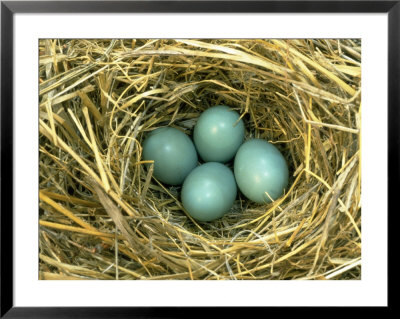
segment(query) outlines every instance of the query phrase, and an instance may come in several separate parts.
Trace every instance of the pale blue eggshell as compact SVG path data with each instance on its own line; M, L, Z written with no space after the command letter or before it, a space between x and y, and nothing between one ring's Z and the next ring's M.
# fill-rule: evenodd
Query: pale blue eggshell
M200 115L194 129L193 140L200 157L206 162L219 162L224 163L230 160L234 157L237 150L243 142L244 136L244 125L241 119L238 123L239 114L227 106L220 105L209 108Z
M196 150L192 141L186 134L175 128L169 127L162 127L153 131L148 135L143 143L143 160L154 160L154 167L153 176L162 182L171 185L178 185L182 184L187 175L198 165L198 158Z
M270 203L271 201L265 192L274 200L278 199L283 193L288 184L288 179L289 173L287 163L280 151L272 144L262 139L252 139L242 144L235 157L234 164L234 173L237 184L241 192L249 199L258 203Z
M183 205L187 212L195 219L199 221L211 221L220 218L232 208L237 194L237 188L233 173L227 166L217 162L209 162L195 168L187 177L183 183L181 195Z

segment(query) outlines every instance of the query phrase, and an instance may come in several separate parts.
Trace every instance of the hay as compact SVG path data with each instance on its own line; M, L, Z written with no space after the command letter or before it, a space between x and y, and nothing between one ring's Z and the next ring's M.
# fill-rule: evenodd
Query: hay
M361 279L360 135L361 95L361 44L359 40L344 39L242 40L169 40L148 39L128 40L43 39L39 43L39 81L40 133L39 142L40 208L39 212L40 236L40 279L47 279L281 279ZM274 143L284 155L290 166L290 187L282 198L268 205L257 205L239 194L232 210L221 219L213 222L199 223L187 216L180 201L180 188L164 185L156 180L141 158L141 143L148 132L160 126L176 127L190 135L200 113L206 109L217 104L226 104L236 110L245 121L246 139L253 137L262 138Z

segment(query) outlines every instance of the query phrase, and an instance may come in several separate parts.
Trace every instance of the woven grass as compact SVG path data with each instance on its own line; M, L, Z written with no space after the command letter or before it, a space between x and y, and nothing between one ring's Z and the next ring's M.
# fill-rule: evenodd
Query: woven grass
M192 40L152 39L125 40L44 39L39 42L39 105L40 109L39 162L40 187L39 216L39 279L117 279L122 280L145 279L208 279L215 280L250 279L361 279L361 209L360 205L361 121L361 42L356 39L295 39L291 40L235 39ZM198 116L207 108L219 104L225 104L236 110L244 120L247 139L254 137L266 139L278 147L288 161L290 174L289 187L283 197L268 205L255 204L239 193L232 210L219 220L205 223L196 222L185 213L180 200L180 188L162 184L154 178L142 159L142 141L148 132L162 126L176 127L191 136Z

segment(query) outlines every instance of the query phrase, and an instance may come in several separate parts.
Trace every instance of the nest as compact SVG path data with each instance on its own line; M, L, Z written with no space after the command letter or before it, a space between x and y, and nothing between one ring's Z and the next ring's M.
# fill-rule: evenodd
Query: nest
M361 279L360 139L361 135L361 42L357 39L243 39L239 40L108 39L93 40L75 39L44 39L39 41L39 106L40 110L39 141L39 225L39 279L193 279L236 280L259 279ZM180 193L181 187L165 185L153 177L142 158L142 143L147 133L158 127L167 126L178 128L190 136L200 114L209 107L222 104L229 106L239 113L245 124L245 139L261 138L273 143L283 154L289 165L289 186L282 197L270 204L262 205L251 202L239 192L233 208L222 218L212 222L201 223L190 218L181 204Z

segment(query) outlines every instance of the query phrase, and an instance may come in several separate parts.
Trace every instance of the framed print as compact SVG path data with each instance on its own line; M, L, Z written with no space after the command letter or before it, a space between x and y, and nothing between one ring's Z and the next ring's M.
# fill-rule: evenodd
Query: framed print
M2 1L1 14L1 317L106 317L177 317L191 311L230 311L234 308L287 307L389 306L388 255L389 213L398 210L393 195L398 178L399 148L399 1Z

